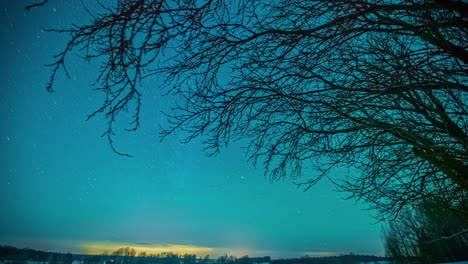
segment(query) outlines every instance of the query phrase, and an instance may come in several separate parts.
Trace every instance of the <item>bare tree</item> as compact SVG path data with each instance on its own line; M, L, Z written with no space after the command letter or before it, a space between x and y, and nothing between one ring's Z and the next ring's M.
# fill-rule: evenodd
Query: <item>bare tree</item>
M163 137L179 130L188 132L187 142L198 136L204 137L208 153L214 154L233 140L246 140L250 157L256 163L261 161L273 180L286 177L296 178L302 175L303 165L312 166L320 173L299 184L307 190L337 165L350 166L360 171L360 175L348 175L344 178L331 178L341 189L350 192L351 196L372 203L385 217L393 216L405 207L427 199L438 200L455 208L465 203L468 186L467 86L468 38L468 4L454 0L345 0L232 1L228 0L120 0L115 7L102 6L106 12L96 15L89 11L93 18L90 23L59 31L70 34L70 40L51 66L53 70L47 89L52 92L55 78L60 69L65 69L66 59L72 50L81 51L87 60L101 62L101 67L95 86L107 96L101 107L88 117L102 114L108 119L108 127L104 134L115 152L126 155L115 148L112 139L116 117L127 110L134 115L128 130L136 130L140 123L141 90L140 79L155 75L165 81L160 90L173 93L184 99L168 116L172 126L163 130ZM175 55L169 58L161 55L169 50Z
M405 210L400 216L397 221L393 221L385 232L386 252L388 256L401 263L435 263L460 261L468 259L468 225L463 217L450 209L438 207L438 203L435 208L428 200L423 204L414 210Z

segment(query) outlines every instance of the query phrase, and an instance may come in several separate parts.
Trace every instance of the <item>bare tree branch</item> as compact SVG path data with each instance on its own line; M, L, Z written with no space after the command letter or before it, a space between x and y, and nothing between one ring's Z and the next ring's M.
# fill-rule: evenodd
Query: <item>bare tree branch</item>
M454 238L465 234L468 233L468 229L465 229L453 234L449 236L443 236L439 238L429 241L422 242L425 243L429 244L434 243L443 240L447 240L452 239Z
M45 5L48 1L49 0L44 0L40 2L39 2L29 5L28 5L24 8L28 11L32 10L31 9Z
M185 143L202 136L208 154L214 155L234 140L245 139L250 159L254 164L261 164L273 180L289 177L307 190L323 177L328 177L352 198L364 200L380 211L382 216L393 218L406 207L419 204L428 198L450 203L454 207L465 203L468 189L468 45L468 23L460 1L404 0L390 2L374 0L251 1L209 0L200 1L120 0L115 8L105 7L105 14L93 15L91 23L57 31L70 35L69 41L50 66L53 71L46 89L53 91L56 76L62 72L72 51L79 51L85 60L101 63L94 88L106 95L101 107L88 116L103 115L107 120L107 128L103 135L116 153L125 155L114 146L115 124L120 116L131 116L127 130L134 131L139 128L142 90L141 79L152 77L165 81L156 89L176 95L181 100L167 116L171 126L163 128L162 138L178 131L186 131ZM354 173L334 177L331 172L338 166L348 166ZM305 173L310 180L297 181Z

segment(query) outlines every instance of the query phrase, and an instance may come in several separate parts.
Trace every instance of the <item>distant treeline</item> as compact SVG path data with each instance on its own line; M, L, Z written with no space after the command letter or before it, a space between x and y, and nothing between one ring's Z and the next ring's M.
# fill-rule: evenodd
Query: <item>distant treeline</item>
M145 252L138 252L134 249L129 247L119 249L112 252L106 252L101 255L86 255L40 251L31 249L20 249L9 246L0 246L0 260L14 264L26 261L54 263L72 264L73 262L83 264L343 264L365 262L375 262L387 260L387 258L374 256L362 255L348 255L325 257L306 257L287 259L280 259L270 260L270 257L253 258L248 256L239 257L224 255L216 259L210 259L209 255L197 257L195 254L178 254L170 252L165 252L156 254L152 254Z
M68 253L49 252L36 250L32 249L19 249L15 247L7 246L0 246L0 260L6 260L14 262L16 261L20 262L27 261L46 262L50 263L54 263L58 262L63 263L72 263L74 258L72 254Z

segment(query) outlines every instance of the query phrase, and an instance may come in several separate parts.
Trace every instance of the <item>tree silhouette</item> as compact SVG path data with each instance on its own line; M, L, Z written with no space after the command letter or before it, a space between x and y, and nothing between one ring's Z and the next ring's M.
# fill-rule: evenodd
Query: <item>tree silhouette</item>
M455 208L464 203L468 186L467 86L468 4L454 0L406 0L394 1L372 0L251 1L207 0L120 0L115 7L103 6L104 13L92 15L92 22L57 31L69 34L70 38L63 51L56 56L47 90L53 91L55 77L62 69L66 72L66 60L72 51L79 51L86 60L102 63L94 86L105 94L104 102L89 118L101 113L108 120L105 135L116 154L129 155L114 148L113 138L116 117L128 111L133 115L128 131L134 131L140 126L141 90L155 87L141 87L141 80L151 76L164 80L160 91L174 94L182 99L168 116L172 126L162 130L163 137L179 130L188 133L187 142L196 137L203 137L208 154L216 154L232 140L245 140L250 158L257 164L261 162L273 180L288 177L295 179L303 174L303 165L312 166L320 173L299 184L307 190L323 177L328 177L351 196L371 203L386 217L395 215L404 208L427 199L438 200ZM333 179L328 172L340 164L356 169L360 174Z
M408 263L418 260L422 263L435 263L460 261L468 259L468 224L465 219L451 209L441 207L438 203L434 205L427 201L415 210L405 210L397 220L390 223L389 228L385 232L386 248L387 256L391 257L399 263ZM467 208L458 208L465 210Z

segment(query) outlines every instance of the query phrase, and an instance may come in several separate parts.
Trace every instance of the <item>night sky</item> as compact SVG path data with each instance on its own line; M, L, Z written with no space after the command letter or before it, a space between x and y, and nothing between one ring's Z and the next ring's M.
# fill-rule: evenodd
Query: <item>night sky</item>
M52 69L43 65L52 62L54 54L60 51L68 35L45 32L41 28L62 28L87 22L89 18L78 0L50 0L46 6L27 11L23 7L31 1L1 0L0 5L1 49L1 82L0 111L2 124L0 132L0 245L5 245L66 252L99 253L122 246L132 246L143 250L189 252L217 256L223 253L256 256L288 257L318 254L338 254L342 253L383 254L381 227L362 204L343 199L347 195L335 191L331 183L324 181L307 192L301 191L290 181L270 183L261 166L256 168L248 162L240 143L232 144L215 157L206 157L200 139L188 144L180 144L183 134L176 134L160 142L160 126L166 123L161 111L170 109L173 99L160 96L156 79L146 80L143 92L142 125L136 133L119 133L115 140L117 148L134 156L130 158L116 155L101 136L106 124L101 116L86 122L86 117L100 105L102 97L89 87L96 75L97 65L86 64L78 57L69 57L70 79L62 73L56 83L56 93L49 93L44 89ZM84 1L92 10L97 10L95 1ZM112 0L102 1L112 5Z

